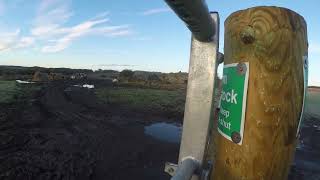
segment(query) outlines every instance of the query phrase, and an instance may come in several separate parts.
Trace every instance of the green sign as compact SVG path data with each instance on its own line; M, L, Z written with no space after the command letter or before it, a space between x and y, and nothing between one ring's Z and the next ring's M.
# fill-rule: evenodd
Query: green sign
M220 102L220 110L218 116L218 129L219 133L229 140L237 144L241 145L243 138L246 107L247 92L249 72L249 63L236 63L232 64L224 65L222 83L223 83Z

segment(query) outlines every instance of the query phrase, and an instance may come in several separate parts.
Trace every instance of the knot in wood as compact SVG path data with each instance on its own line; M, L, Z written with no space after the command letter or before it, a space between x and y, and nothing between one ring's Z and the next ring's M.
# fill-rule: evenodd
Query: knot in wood
M250 26L245 26L241 32L240 35L240 37L243 43L248 44L250 44L254 42L255 38L255 33L254 29Z

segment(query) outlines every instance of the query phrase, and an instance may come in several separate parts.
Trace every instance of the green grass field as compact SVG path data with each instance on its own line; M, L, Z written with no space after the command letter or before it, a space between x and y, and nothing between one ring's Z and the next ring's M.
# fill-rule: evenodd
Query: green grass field
M32 95L35 91L40 90L41 86L42 85L32 84L19 84L15 82L17 81L0 81L0 103L8 104L13 103L20 103Z
M307 113L311 113L316 115L320 117L320 90L316 91L310 91L307 93L306 102L306 111Z
M125 105L135 109L149 109L163 111L181 113L183 113L184 109L185 99L185 93L180 91L159 90L153 89L128 88L127 88L102 88L96 90L97 97L105 102L110 104L114 104Z
M17 93L17 86L15 81L0 81L0 103L9 103L13 102L15 98L15 94Z

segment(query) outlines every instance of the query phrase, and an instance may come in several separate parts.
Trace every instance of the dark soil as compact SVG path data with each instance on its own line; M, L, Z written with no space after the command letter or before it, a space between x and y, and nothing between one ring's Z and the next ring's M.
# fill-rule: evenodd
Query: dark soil
M74 87L67 83L50 83L25 101L16 104L1 106L0 115L1 121L0 130L0 179L28 179L32 180L59 179L111 179L170 179L163 171L165 161L176 162L180 145L162 142L144 135L144 125L149 122L143 114L136 114L132 112L125 112L115 109L111 106L100 103L96 98L93 91L85 88Z
M300 134L298 146L296 150L295 158L294 163L292 166L290 174L288 179L293 180L320 180L320 123L320 117L316 116L317 115L306 114L303 121Z

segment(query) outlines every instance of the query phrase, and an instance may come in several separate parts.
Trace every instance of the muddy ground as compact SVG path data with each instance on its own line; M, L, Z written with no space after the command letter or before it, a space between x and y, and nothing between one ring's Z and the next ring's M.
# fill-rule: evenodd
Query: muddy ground
M304 118L302 126L298 144L296 150L295 159L290 172L288 180L320 180L320 116L313 114L306 114Z
M179 144L165 143L144 135L144 127L152 117L147 114L125 111L107 104L99 103L93 91L85 88L74 87L67 83L52 83L44 86L41 90L34 93L31 97L12 105L1 106L0 139L0 179L28 179L32 180L57 179L132 179L166 179L170 177L163 172L165 161L175 162L178 156ZM152 118L165 120L167 119L159 117Z
M90 179L99 180L122 180L127 179L152 180L169 179L170 177L163 172L165 161L176 162L178 156L179 144L160 141L144 134L144 126L157 121L174 122L181 123L182 116L167 116L166 112L154 113L147 107L148 111L133 111L124 105L120 107L115 105L101 102L92 90L85 88L75 87L69 82L60 82L58 83L42 84L40 88L27 97L18 97L16 103L6 104L1 104L0 113L0 179L43 180L67 179L84 180ZM300 143L297 149L295 161L288 179L297 180L320 180L320 118L310 114L305 116L300 139ZM111 86L111 84L100 84L97 86Z

